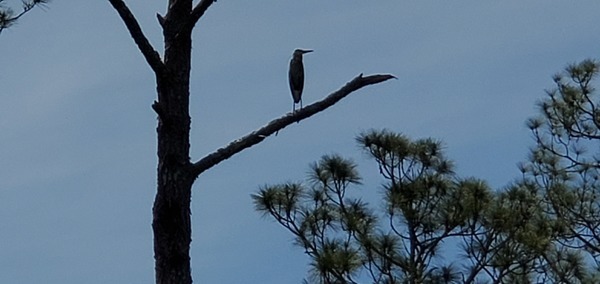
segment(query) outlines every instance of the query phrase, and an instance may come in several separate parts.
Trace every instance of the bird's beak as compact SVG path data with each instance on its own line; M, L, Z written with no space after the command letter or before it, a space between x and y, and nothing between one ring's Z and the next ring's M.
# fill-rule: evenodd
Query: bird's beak
M313 50L301 50L301 51L303 54L313 52Z

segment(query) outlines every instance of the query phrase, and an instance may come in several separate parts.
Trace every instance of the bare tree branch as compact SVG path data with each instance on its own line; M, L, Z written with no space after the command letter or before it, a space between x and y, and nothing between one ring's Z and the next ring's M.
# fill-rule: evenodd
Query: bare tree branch
M150 66L157 75L162 76L167 72L163 62L160 57L159 53L155 50L146 37L137 21L132 13L126 5L124 1L120 0L108 0L118 13L125 24L136 44Z
M396 77L388 74L384 75L373 75L365 77L361 74L337 91L331 94L321 101L314 103L294 113L289 113L286 115L271 121L266 125L248 134L243 137L232 142L226 146L218 149L214 152L204 157L192 165L192 175L197 176L206 170L227 159L243 150L259 143L267 137L293 123L309 117L328 108L353 92L366 86L383 82Z
M190 15L190 19L189 26L190 30L197 22L202 16L205 12L216 0L201 0L193 9Z

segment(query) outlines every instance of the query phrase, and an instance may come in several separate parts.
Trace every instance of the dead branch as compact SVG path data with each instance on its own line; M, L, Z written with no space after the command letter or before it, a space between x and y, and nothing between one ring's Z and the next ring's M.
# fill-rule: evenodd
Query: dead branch
M211 5L215 2L218 2L215 0L201 0L193 9L190 15L190 19L188 24L190 31L200 18Z
M305 107L294 113L289 113L284 116L273 120L266 125L236 140L206 156L193 164L191 170L193 175L197 177L198 175L219 163L242 151L243 150L259 143L267 137L293 123L307 118L332 106L351 93L366 86L383 82L396 77L388 74L384 75L373 75L365 77L361 74L337 91L331 94L322 100Z
M117 11L138 47L141 52L150 66L157 75L158 76L164 75L166 71L164 64L160 57L159 53L154 49L144 34L139 24L133 14L122 0L108 0L116 11Z

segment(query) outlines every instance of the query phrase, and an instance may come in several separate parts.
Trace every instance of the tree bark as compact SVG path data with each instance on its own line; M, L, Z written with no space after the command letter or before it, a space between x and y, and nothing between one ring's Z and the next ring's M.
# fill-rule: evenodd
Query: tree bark
M158 151L157 193L154 201L152 226L154 234L154 241L156 284L192 284L189 250L191 241L191 190L194 178L190 173L189 138L191 120L189 114L189 82L191 58L191 30L182 28L187 24L188 16L192 8L192 1L172 0L169 3L169 10L162 25L165 48L164 57L165 74L156 74L158 101L154 102L153 109L158 110L159 120L157 129Z

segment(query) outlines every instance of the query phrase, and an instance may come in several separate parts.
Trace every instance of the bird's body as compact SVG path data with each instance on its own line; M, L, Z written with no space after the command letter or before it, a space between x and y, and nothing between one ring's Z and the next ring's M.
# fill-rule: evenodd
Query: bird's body
M290 62L289 75L289 82L292 95L293 99L293 113L295 110L295 105L300 102L300 108L302 108L302 95L304 83L304 69L302 59L303 54L308 53L313 51L311 50L306 50L296 49Z

